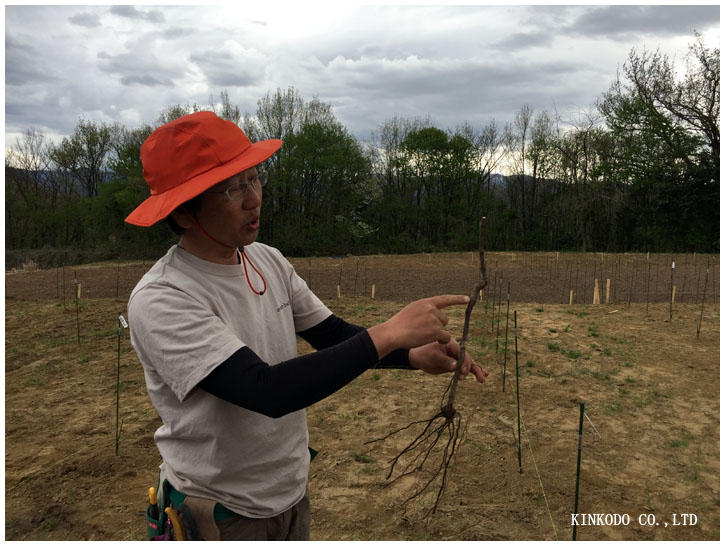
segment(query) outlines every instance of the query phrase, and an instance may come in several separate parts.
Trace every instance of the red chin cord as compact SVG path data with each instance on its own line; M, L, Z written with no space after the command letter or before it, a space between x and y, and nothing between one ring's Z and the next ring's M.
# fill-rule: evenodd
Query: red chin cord
M248 284L253 293L261 296L265 293L267 288L265 279L260 272L254 265L248 257L244 251L244 248L242 248L241 253L237 248L237 252L241 254L241 261L244 267L245 275ZM249 280L246 262L249 262L249 264L254 270L261 279L263 283L263 287L261 291L256 291Z
M236 248L238 255L239 262L243 264L246 279L249 287L252 292L260 296L264 294L266 291L267 286L264 278L260 271L258 270L247 256L243 248L241 252L235 247L222 242L218 240L209 234L185 208L184 211L185 213L198 229L210 240L226 248ZM257 291L252 285L249 279L246 262L249 262L250 265L261 279L263 283L263 287L261 291Z

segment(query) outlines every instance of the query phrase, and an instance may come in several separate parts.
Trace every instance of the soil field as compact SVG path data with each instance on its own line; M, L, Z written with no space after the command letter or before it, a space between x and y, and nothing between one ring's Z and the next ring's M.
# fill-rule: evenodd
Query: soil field
M402 507L414 488L430 477L425 471L388 486L385 479L390 461L417 433L412 428L387 440L367 444L395 429L436 413L448 378L401 370L370 370L329 398L307 409L312 447L320 452L311 465L312 537L317 540L540 540L571 539L575 489L580 401L585 403L578 513L629 515L629 525L579 526L579 540L719 540L720 433L719 351L720 325L714 257L711 261L705 304L674 301L671 320L669 298L657 303L619 297L604 305L568 304L550 302L558 282L539 285L543 294L526 303L513 296L523 278L505 274L503 254L497 267L488 258L490 283L495 272L512 285L507 341L505 291L501 307L483 302L473 309L469 351L491 374L483 386L467 378L459 387L457 406L467 425L436 514L424 516L433 499L427 495ZM148 487L155 484L160 458L151 438L160 421L146 394L142 370L129 342L127 330L121 332L119 354L118 313L125 312L124 274L137 279L144 266L110 264L65 270L65 303L56 271L6 274L5 326L6 540L145 540L143 515ZM349 321L368 326L386 319L413 298L444 292L469 292L477 267L466 253L446 256L364 257L368 272L358 270L359 295L354 295L344 268L354 271L357 258L292 261L332 310ZM521 469L519 473L515 363L519 363ZM452 309L449 331L460 337L464 310ZM78 311L70 294L74 272L83 289ZM696 287L700 258L693 258L691 274L680 281ZM118 384L121 431L116 455L116 403ZM376 279L376 300L362 295ZM512 311L516 310L518 326L515 339ZM556 268L550 265L550 279L557 279ZM343 264L343 282L339 284L339 263ZM300 341L301 353L311 349ZM386 294L388 283L398 289ZM698 287L704 289L704 269ZM324 287L332 279L332 292Z
M489 282L486 297L488 301L506 300L506 290L510 287L511 301L569 304L571 294L573 303L592 304L596 278L602 304L606 301L606 285L609 278L609 303L666 303L671 301L673 284L675 288L675 301L684 303L719 302L719 255L685 254L646 254L490 252L486 254ZM321 298L336 298L339 284L341 297L370 296L374 284L376 299L405 302L447 291L468 294L478 275L478 254L471 252L390 256L350 256L334 258L290 258L298 273ZM127 299L133 287L152 262L118 262L33 271L11 271L6 274L6 296L34 300L53 299L68 302L76 296L76 283L81 283L82 297Z

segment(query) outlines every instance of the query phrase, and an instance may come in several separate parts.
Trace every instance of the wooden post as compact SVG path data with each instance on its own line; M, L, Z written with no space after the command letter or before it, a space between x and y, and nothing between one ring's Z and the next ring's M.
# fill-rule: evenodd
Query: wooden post
M671 299L671 303L673 304L675 303L676 291L677 288L676 285L673 285L672 288Z
M356 267L354 285L353 295L356 296L357 294L358 273L359 271L359 258L357 258L356 261Z
M569 294L569 305L572 305L573 301L573 299L574 291L570 289Z
M606 284L606 288L605 303L608 304L610 303L610 285L611 279L609 278L607 278Z
M337 299L340 299L341 297L341 289L339 283L337 286Z
M593 297L593 304L596 305L600 304L599 287L598 278L595 278Z
M709 273L709 257L706 272L705 278L705 282L703 292L701 308L701 312L697 328L697 338L699 338L701 327L702 320L704 312L704 306L708 279ZM699 282L698 285L699 288Z
M371 294L371 298L374 299L375 299L375 284L372 285Z

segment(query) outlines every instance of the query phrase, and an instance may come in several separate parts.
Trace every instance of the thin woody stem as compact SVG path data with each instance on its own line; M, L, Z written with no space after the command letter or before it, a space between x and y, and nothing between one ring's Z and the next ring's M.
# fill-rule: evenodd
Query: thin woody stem
M444 407L444 411L449 413L453 411L453 405L455 398L456 390L466 352L466 347L470 318L473 308L478 298L479 293L487 287L484 246L485 222L486 218L482 217L480 221L479 230L479 249L480 279L474 286L466 309L462 337L459 346L459 354L456 369L452 379L447 402Z

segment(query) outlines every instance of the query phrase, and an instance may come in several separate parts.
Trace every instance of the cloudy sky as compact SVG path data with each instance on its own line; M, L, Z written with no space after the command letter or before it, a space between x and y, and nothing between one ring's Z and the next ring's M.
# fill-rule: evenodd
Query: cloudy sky
M32 126L55 140L72 132L79 118L105 122L117 121L130 128L155 120L163 109L174 104L209 104L209 96L225 90L242 112L254 113L257 101L268 92L294 86L306 100L315 96L331 104L339 120L357 137L364 139L391 117L429 117L441 128L452 128L466 121L476 126L494 119L501 123L509 122L525 103L537 111L548 109L570 119L590 107L609 86L632 47L659 50L681 61L698 30L709 47L719 47L719 5L501 6L439 6L291 3L269 2L254 8L248 2L218 6L5 6L5 147L14 145L16 136Z

